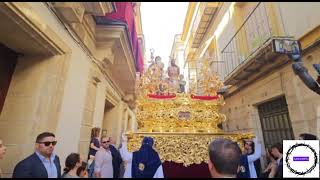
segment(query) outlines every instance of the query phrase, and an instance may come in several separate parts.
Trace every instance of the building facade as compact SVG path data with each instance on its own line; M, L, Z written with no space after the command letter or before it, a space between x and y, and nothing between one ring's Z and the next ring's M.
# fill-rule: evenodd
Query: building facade
M296 139L300 133L311 133L320 136L320 99L319 95L307 88L300 78L294 74L291 66L293 62L286 56L277 54L272 51L272 40L282 38L297 40L301 43L303 63L313 77L317 80L317 72L313 69L312 64L320 64L320 47L319 43L320 33L319 11L320 3L316 2L309 3L303 2L288 3L284 2L225 2L219 5L217 12L213 17L198 46L194 49L186 47L186 51L194 51L192 58L188 52L185 60L198 62L209 59L212 68L226 84L231 86L224 95L226 104L221 111L227 116L227 120L223 125L224 131L236 132L250 131L256 133L262 141L264 147L268 147L277 142L282 142L283 139ZM187 24L197 24L196 18L199 11L194 8L193 13L194 17L187 15L185 22L185 31L182 36L193 33L192 28L188 28ZM191 4L188 9L192 11ZM184 41L188 44L188 38ZM201 4L195 5L201 7Z
M212 58L215 49L214 44L210 38L214 31L217 25L221 18L222 11L225 11L223 7L229 3L217 2L191 2L189 4L184 24L183 31L181 37L181 41L183 42L184 58L185 62L183 71L188 80L187 83L187 87L194 88L198 87L197 83L201 77L200 72L201 65L202 65L204 60L209 59L212 61L216 59ZM210 45L205 55L204 55L203 51L207 45ZM208 55L212 56L210 59Z
M23 159L34 151L35 138L40 133L46 131L55 133L57 139L56 152L60 157L62 167L64 167L64 161L67 155L72 152L79 152L83 158L87 157L90 139L91 127L102 127L102 133L114 137L119 145L122 132L136 128L134 106L132 106L137 66L137 61L132 49L131 37L126 26L98 23L95 17L100 17L117 12L116 6L125 4L118 4L111 2L58 2L54 3L38 2L2 2L0 6L1 31L0 36L0 55L1 59L0 66L0 90L1 94L0 101L0 136L7 148L7 154L0 164L5 177L10 177L13 169L17 162Z

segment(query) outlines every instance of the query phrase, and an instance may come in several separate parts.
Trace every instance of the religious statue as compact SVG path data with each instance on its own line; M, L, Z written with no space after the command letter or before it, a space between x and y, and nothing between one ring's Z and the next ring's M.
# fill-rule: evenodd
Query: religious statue
M200 69L199 73L201 78L198 79L198 85L197 94L203 94L209 96L216 96L219 89L223 87L223 84L216 72L212 71L213 70L209 68L209 62L210 61L206 60L199 64L200 68Z
M181 74L179 77L179 85L180 89L179 87L179 93L185 93L185 89L186 81L184 80L184 76Z
M174 93L178 92L179 88L179 79L180 71L179 67L175 64L175 59L171 58L171 64L168 68L169 84L170 93Z

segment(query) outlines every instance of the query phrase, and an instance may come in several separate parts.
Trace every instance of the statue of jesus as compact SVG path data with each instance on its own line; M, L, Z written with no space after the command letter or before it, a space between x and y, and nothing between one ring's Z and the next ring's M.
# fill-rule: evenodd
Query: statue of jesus
M171 60L171 64L168 68L169 84L170 90L171 88L170 92L172 93L176 93L179 89L179 79L180 71L179 67L175 64L175 59L172 58Z

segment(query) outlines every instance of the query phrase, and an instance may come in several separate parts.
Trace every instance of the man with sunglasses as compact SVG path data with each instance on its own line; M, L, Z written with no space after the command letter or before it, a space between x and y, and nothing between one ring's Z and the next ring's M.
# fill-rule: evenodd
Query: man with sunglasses
M59 157L53 153L55 146L57 142L53 133L45 132L38 135L36 139L35 149L36 149L35 153L34 153L25 159L19 162L14 169L13 178L61 178L61 168L60 164Z
M101 148L96 153L95 158L95 162L94 169L95 177L100 178L113 178L113 167L114 169L112 162L112 154L110 150L110 140L108 137L104 136L102 136L101 139Z

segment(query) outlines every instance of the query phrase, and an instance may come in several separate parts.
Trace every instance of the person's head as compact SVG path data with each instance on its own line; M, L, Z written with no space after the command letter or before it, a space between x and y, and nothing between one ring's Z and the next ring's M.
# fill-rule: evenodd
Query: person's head
M171 65L175 65L175 59L173 58L172 57L170 63L171 61Z
M299 140L317 140L318 139L317 136L316 136L312 134L307 133L303 133L299 135Z
M281 143L278 143L274 144L271 148L271 154L277 159L281 157L282 157L283 148Z
M244 147L246 154L251 154L255 151L253 151L254 147L253 141L249 141L245 140L244 143Z
M6 152L6 148L3 143L1 139L0 140L0 159L4 159L3 158Z
M272 155L272 149L271 148L267 148L266 151L266 158L270 160L272 162L273 162L277 159Z
M154 143L154 142L153 138L149 137L144 137L142 141L142 145L147 145L152 147Z
M107 136L102 136L101 139L101 146L106 149L108 149L109 148L110 140Z
M100 130L102 130L98 127L94 127L96 128L92 128L91 133L91 138L98 138L100 134Z
M88 178L87 163L83 162L82 161L82 165L77 169L77 176L79 176L81 178Z
M161 61L161 57L160 56L156 56L155 58L155 62L158 63L162 62Z
M79 154L77 153L70 153L72 154L68 155L65 161L65 168L64 170L67 174L70 170L79 168L82 164L82 162Z
M116 143L115 139L113 137L109 137L109 139L110 143L108 144L112 144L115 145Z
M241 151L237 143L227 139L217 139L210 143L209 148L209 160L208 164L210 173L211 173L212 178L213 177L234 176L236 176L238 168L239 164L240 166L240 161Z
M36 139L36 150L41 154L46 157L50 157L52 154L55 146L57 142L53 133L48 132L44 132L40 134L39 134Z
M179 78L180 80L184 80L184 76L181 74L180 73Z

